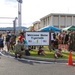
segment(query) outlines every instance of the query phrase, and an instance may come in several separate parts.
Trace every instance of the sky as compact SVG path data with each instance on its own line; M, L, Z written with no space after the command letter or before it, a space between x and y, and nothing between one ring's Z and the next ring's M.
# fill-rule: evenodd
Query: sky
M22 26L28 27L32 25L33 22L41 20L39 19L51 13L66 13L75 14L75 0L23 0L22 7ZM14 25L12 24L15 17L18 17L18 4L17 0L0 0L0 17L9 17L14 19L6 19L0 18L0 27L11 27ZM3 24L4 23L6 24Z

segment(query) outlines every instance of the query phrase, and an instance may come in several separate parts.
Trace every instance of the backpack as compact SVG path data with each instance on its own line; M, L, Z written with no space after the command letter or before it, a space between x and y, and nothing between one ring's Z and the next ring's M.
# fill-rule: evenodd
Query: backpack
M4 39L0 38L0 45L3 44L3 40Z
M6 38L6 42L8 42L9 41L11 36L9 35L7 35Z

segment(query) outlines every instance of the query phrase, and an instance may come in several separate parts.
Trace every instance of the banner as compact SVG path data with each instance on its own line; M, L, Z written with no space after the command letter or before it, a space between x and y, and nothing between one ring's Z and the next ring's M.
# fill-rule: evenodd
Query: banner
M28 43L28 45L49 45L49 32L26 32L26 39Z
M68 50L68 45L66 44L59 44L58 47L58 49L67 50Z

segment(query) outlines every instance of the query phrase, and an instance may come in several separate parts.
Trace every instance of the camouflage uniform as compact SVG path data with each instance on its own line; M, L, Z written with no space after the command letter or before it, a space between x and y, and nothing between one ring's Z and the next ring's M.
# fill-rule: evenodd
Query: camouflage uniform
M69 46L69 52L71 50L75 51L75 33L74 33L70 35Z
M19 43L17 44L16 44L14 49L15 51L15 56L16 58L18 53L21 57L23 53L22 49L24 49L24 44L23 43ZM25 51L24 50L24 52L25 52Z
M75 51L75 32L73 35L72 43L73 41L73 51Z
M14 35L12 35L10 39L10 44L13 45L16 43L16 36Z

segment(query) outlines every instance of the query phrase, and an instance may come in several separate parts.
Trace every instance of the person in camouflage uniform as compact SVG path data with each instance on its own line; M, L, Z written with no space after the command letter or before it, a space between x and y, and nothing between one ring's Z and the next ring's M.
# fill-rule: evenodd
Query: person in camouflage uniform
M69 52L70 50L75 51L75 31L71 31L70 35L69 36Z
M14 32L13 31L10 39L10 47L13 51L13 49L16 43L16 36Z
M23 50L25 53L24 49L25 51L25 46L22 42L21 44L19 40L18 42L15 46L14 48L15 52L15 58L19 57L20 59L23 53Z
M73 31L73 40L72 38L73 44L73 51L75 51L75 31Z

